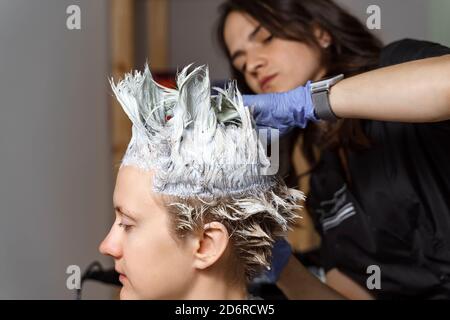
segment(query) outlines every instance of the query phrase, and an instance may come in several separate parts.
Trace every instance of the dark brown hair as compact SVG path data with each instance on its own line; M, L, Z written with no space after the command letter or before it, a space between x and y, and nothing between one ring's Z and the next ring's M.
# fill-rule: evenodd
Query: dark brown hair
M378 66L382 45L381 41L368 31L362 23L356 18L330 0L228 0L220 6L220 16L217 27L217 34L220 46L229 59L232 75L236 79L240 89L244 93L253 93L246 83L243 74L232 65L228 49L224 39L224 27L227 16L234 11L242 12L250 15L276 37L284 39L303 42L318 50L322 63L326 68L328 77L342 73L348 77L374 69ZM371 143L363 131L361 120L343 119L335 123L317 124L310 124L303 132L304 136L302 148L305 156L313 167L317 161L315 149L357 150L369 147ZM317 27L328 32L333 40L331 46L325 49L320 46L314 34L314 29Z

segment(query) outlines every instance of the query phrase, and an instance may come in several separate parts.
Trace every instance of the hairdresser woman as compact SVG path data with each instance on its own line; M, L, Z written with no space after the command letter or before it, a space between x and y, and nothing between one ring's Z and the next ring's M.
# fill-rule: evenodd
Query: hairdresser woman
M277 128L285 135L301 128L303 156L308 160L310 189L306 206L321 236L321 260L326 272L326 283L344 297L353 299L430 298L450 298L450 49L437 44L413 40L403 40L384 46L355 18L331 1L325 0L272 0L256 1L230 0L222 5L218 34L244 96L244 104L254 106L254 116L258 126ZM273 263L278 285L290 298L333 298L332 294L321 287L308 275L306 269L293 259L282 244L275 250ZM381 289L375 279L370 282L378 288L367 289L368 268L375 265L380 269ZM316 81L331 78L321 83Z

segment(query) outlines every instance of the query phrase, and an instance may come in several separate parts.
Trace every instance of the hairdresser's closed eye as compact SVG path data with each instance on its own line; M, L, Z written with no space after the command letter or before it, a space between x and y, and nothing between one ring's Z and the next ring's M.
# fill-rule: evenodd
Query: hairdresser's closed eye
M246 68L246 60L244 56L241 56L237 58L234 63L234 67L242 73L244 73Z
M273 40L274 37L271 33L271 35L264 39L263 42L264 43L266 43L264 44L271 42L269 41Z
M274 38L273 34L269 34L269 36L266 35L264 39L263 37L262 40L260 40L262 44L267 44L271 42ZM239 68L239 63L237 63L238 67L237 68L241 73L245 73L246 71L246 67L247 67L246 63L243 63L243 65L241 61L242 66L240 67Z

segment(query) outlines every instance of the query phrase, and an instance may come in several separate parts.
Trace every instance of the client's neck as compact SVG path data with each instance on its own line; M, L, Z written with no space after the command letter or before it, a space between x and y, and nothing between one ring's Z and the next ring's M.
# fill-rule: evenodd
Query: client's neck
M189 300L243 300L247 299L247 293L246 284L227 280L225 277L214 274L205 273L198 276L186 298Z

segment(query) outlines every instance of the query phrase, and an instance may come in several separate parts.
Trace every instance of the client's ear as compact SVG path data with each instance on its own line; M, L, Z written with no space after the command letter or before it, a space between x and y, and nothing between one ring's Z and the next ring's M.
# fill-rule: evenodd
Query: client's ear
M228 245L229 241L229 236L228 232L226 228L222 223L218 222L210 222L212 223L205 224L203 230L199 231L194 254L194 267L200 269L205 269L209 267L218 261L223 255Z

